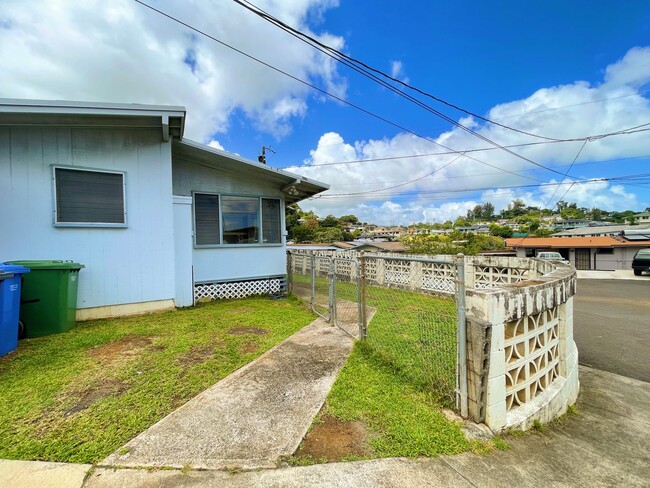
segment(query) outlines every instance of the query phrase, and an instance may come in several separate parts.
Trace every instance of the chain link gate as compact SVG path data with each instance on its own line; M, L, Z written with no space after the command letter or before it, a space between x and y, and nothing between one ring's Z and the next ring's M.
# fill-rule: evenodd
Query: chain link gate
M288 265L290 291L310 302L312 310L354 338L365 340L369 347L417 387L434 393L444 405L457 408L463 416L467 416L467 377L466 362L464 257L426 257L354 253L309 254L289 252Z
M332 260L333 296L333 322L347 334L356 339L363 338L362 325L362 301L360 281L361 276L360 269L360 264L358 259L347 257L345 258L335 258Z

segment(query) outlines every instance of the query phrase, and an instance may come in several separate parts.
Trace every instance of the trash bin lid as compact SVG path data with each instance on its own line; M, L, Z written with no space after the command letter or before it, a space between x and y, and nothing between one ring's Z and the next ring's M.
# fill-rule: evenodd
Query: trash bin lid
M21 274L30 272L30 269L21 265L12 264L8 263L0 263L0 272L15 274Z
M14 277L14 275L15 274L2 271L0 271L0 281L7 279L9 279Z
M39 269L43 270L48 269L55 270L53 269L68 270L78 270L85 267L83 264L72 262L74 261L54 260L27 260L25 261L19 260L8 262L11 264L23 266L35 270Z

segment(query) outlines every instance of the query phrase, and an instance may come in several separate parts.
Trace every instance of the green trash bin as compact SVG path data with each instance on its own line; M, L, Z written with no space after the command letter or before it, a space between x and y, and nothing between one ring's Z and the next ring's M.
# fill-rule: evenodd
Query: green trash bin
M36 337L68 331L76 325L77 296L79 272L85 265L69 261L48 261L12 261L11 264L17 264L30 268L31 272L23 276L23 282L20 311L20 319L25 326L26 337Z

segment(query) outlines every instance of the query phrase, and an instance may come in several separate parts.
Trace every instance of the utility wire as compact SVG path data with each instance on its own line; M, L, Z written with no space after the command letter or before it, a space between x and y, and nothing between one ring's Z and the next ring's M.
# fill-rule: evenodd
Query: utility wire
M640 156L621 158L608 159L596 161L588 161L580 163L570 163L574 166L581 165L590 165L614 162L650 158L650 154ZM466 175L450 175L443 178L432 179L429 181L446 181L451 179L466 178L474 178L484 176L492 176L501 174L501 172L490 172L488 173L478 173ZM359 183L335 184L336 188L351 186L359 187ZM404 183L404 180L393 180L389 181L377 182L374 184L381 183ZM536 168L520 169L518 172L536 171ZM570 166L569 164L561 166L557 166L557 168L565 168Z
M452 125L505 151L514 156L539 167L561 175L558 171L525 157L493 141L485 136L458 122L441 112L376 76L373 72L379 73L397 82L402 83L401 81L392 78L384 73L348 56L293 28L248 2L243 2L239 0L232 0L236 3L264 19L305 43L384 87L444 120ZM554 141L559 141L559 139L547 138L542 138Z
M343 59L360 66L380 76L390 80L418 93L466 114L508 130L533 137L551 141L558 141L559 139L543 136L514 128L497 122L484 117L431 94L421 89L409 84L382 71L373 67L358 59L345 54L309 35L292 27L266 12L252 3L245 0L232 0L236 3L250 11L256 15L288 32L307 43L311 43L322 48L321 51L325 50L331 53L334 57Z
M360 106L348 101L317 86L288 73L241 50L183 21L140 0L133 0L137 3L193 31L214 41L215 42L275 71L336 100L344 104L352 107L370 116L411 134L451 151L457 151L426 136L420 134L388 119L372 112ZM464 156L481 164L489 166L504 172L536 181L538 179L523 176L511 171L486 162L470 156L466 155ZM544 168L555 173L562 174L550 168ZM534 164L543 167L537 163L530 161Z
M586 145L588 141L584 141L582 145L573 160L563 177L559 184L555 189L555 190L549 199L544 207L548 207L551 201L552 201L561 185L563 184L574 164L582 152ZM557 203L559 204L560 199Z
M511 118L525 117L529 115L533 115L539 113L558 110L591 104L600 103L606 101L632 97L638 97L644 95L641 91L629 94L598 99L574 104L564 105L537 110L532 111L528 111L518 114L504 116L494 120L503 120ZM320 146L318 147L333 147L347 144L345 141L340 143L337 143ZM545 141L541 142L529 143L522 145L529 145L551 143L555 141ZM284 151L283 154L298 152L303 152L303 149L295 149L288 151ZM518 145L507 145L505 146L510 148L514 147L518 147ZM569 142L567 141L561 140L560 142ZM293 167L297 167L299 165L293 165ZM497 148L488 148L492 150Z
M484 147L479 148L441 152L405 155L375 158L361 159L345 161L338 161L323 163L292 165L280 168L279 169L315 167L329 166L351 164L356 164L370 162L408 159L453 154L491 151L498 150L498 147ZM503 147L511 148L524 147L551 144L596 140L612 136L625 135L649 131L650 129L643 129L639 128L650 124L650 123L631 128L603 134L593 135L582 139L553 141L542 141L509 145ZM340 143L318 147L330 147L340 145L346 143Z
M483 187L464 189L423 190L398 193L389 193L381 195L375 195L359 198L398 197L402 197L414 195L418 196L432 194L449 194L468 193L478 191L484 191L493 190L497 192L512 189L550 187L554 186L558 187L564 184L557 182L547 182L538 184L514 185L501 187L495 190L494 187ZM636 174L616 177L581 179L572 181L572 186L578 184L592 184L602 182L620 182L621 184L632 185L628 181L644 181L650 179L650 173ZM311 200L349 198L343 195L329 195L325 194L312 197Z
M351 196L364 195L396 188L405 186L410 184L424 179L435 174L440 171L449 166L464 155L462 154L458 155L458 156L442 166L424 175L408 181L392 186L379 189L353 193L341 194L335 194L329 196Z

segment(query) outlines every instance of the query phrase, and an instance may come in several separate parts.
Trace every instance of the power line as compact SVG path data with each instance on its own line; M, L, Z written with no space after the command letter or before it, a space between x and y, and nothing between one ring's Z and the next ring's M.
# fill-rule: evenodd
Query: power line
M529 115L533 115L539 113L558 110L597 103L624 98L635 97L642 97L645 92L638 91L634 93L612 97L608 97L574 104L564 105L537 110L524 112L519 114L509 115L497 118L491 120L504 120L510 118L525 117ZM545 141L543 142L536 142L517 145L505 145L509 148L530 145L552 143L555 141ZM337 143L319 146L320 147L334 147L349 144L345 142ZM299 152L304 152L304 149L292 149L283 151L283 154ZM292 167L302 167L308 165L292 165ZM484 150L493 150L498 148L491 147ZM557 142L568 142L570 141L561 140Z
M582 145L573 160L563 177L559 184L549 199L544 207L547 208L550 203L555 195L556 195L557 191L564 181L572 168L574 164L582 152L586 145L588 141L584 141Z
M574 166L592 165L613 162L650 158L650 154L638 156L621 158L608 159L596 161L587 161L580 163L575 162L571 164ZM501 174L501 172L491 172L487 173L479 173L467 175L451 175L441 178L428 180L431 181L445 181L450 179L469 178L474 178L482 176L489 176ZM358 187L360 183L351 183L347 184L335 184L336 188L350 186ZM403 183L405 180L392 180L390 181L384 181L380 183ZM518 172L538 171L534 168L524 169L518 170ZM570 164L558 166L555 168L565 168L570 166Z
M363 163L381 161L385 161L427 157L453 154L491 151L498 150L498 147L484 147L479 148L430 153L405 155L376 158L359 159L355 160L297 165L292 165L280 168L279 169L316 167ZM509 145L503 147L512 148L542 145L595 140L618 135L625 135L649 131L650 129L642 129L638 128L650 125L650 123L628 129L602 134L594 135L580 139L570 139L554 141L542 141ZM329 147L341 144L331 144L333 145L319 146L320 147Z
M533 184L504 186L497 189L493 187L484 187L456 189L428 190L422 190L398 193L390 193L368 196L358 196L354 198L369 198L374 199L380 197L394 197L417 196L432 194L448 194L469 193L479 191L486 191L490 190L499 191L510 189L529 188L536 188L558 186L565 184L557 182L543 182L545 183ZM572 186L576 184L592 184L602 182L619 182L622 184L632 184L624 182L628 180L637 181L644 181L650 177L650 173L636 174L623 176L603 178L580 179L572 182ZM324 194L309 198L312 200L324 200L329 199L350 198L345 195L330 195Z
M236 3L264 19L305 43L375 82L453 125L458 128L499 148L520 159L557 174L561 174L553 169L516 153L468 127L456 121L450 117L376 76L373 72L403 84L400 80L395 79L377 69L373 68L362 62L350 57L302 32L291 27L250 3L239 0L232 0ZM534 136L549 140L558 140L541 136ZM512 128L517 132L523 132ZM448 105L445 101L439 100Z
M345 60L358 66L360 66L382 77L390 80L418 93L473 117L509 130L533 137L552 141L557 139L536 134L517 129L491 120L477 114L431 94L421 89L389 75L381 70L377 69L358 59L345 54L311 36L288 25L257 6L246 0L233 0L233 1L260 17L287 32L306 43L309 44L323 52L327 51L328 55L338 60Z
M384 117L374 113L310 83L286 72L243 51L195 27L140 0L133 0L137 3L193 31L214 41L215 42L275 71L336 100L344 104L352 107L370 116L411 134L451 151L459 152L447 146L407 128ZM516 173L499 167L470 156L464 155L469 159L510 174L517 175ZM559 173L551 168L547 168L532 161L530 162L555 173ZM540 181L533 178L525 177L534 181ZM518 157L524 158L513 152L511 153Z

